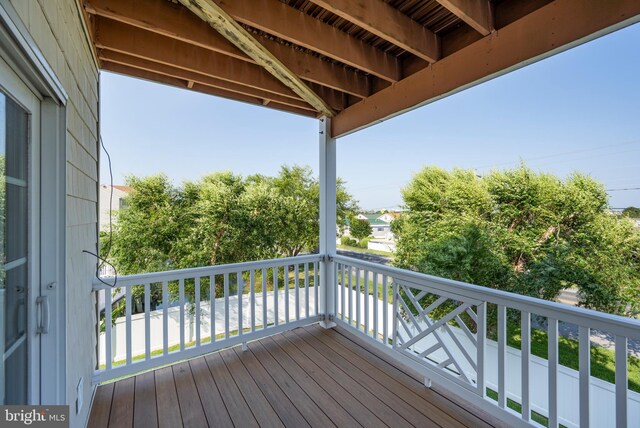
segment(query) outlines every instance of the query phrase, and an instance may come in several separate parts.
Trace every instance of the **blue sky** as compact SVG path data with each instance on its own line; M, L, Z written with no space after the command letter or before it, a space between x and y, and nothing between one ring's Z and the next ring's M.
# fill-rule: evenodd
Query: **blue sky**
M640 188L640 25L635 25L338 140L338 173L347 183L348 189L366 210L402 205L400 188L425 165L472 168L481 174L495 168L510 168L523 160L535 170L555 173L563 177L574 171L586 173L603 182L607 189ZM112 157L115 183L123 183L127 175L148 175L164 171L177 184L185 180L195 180L207 173L226 169L242 174L276 174L281 164L309 165L318 171L318 124L315 120L102 72L102 136ZM640 206L640 191L610 191L611 207ZM101 182L108 182L107 158L102 156Z

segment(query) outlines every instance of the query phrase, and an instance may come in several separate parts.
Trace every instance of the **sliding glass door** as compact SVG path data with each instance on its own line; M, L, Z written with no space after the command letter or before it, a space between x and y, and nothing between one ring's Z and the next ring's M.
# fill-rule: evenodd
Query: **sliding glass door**
M4 61L0 58L0 377L0 402L4 404L24 404L37 402L39 398L39 337L36 331L35 303L39 295L37 260L37 231L33 219L37 205L32 197L37 176L37 168L33 168L39 134L39 100L15 75Z

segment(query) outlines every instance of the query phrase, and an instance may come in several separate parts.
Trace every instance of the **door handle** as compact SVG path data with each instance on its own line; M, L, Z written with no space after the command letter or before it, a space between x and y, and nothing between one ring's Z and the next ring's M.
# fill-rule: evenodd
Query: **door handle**
M39 313L40 317L36 331L37 334L47 334L49 330L50 319L49 312L49 301L48 296L38 296L36 299L36 303L39 308Z

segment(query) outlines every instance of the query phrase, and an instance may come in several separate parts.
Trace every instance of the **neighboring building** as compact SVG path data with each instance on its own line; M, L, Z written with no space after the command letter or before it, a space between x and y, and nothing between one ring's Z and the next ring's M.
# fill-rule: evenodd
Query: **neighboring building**
M115 220L116 212L125 207L125 197L133 190L131 187L123 185L113 185L113 196L112 203L110 203L111 193L111 186L104 184L100 186L99 202L100 206L100 214L99 218L100 230L108 231L110 219Z
M391 221L397 218L396 213L386 213L382 214L376 213L361 213L356 216L356 218L369 221L372 230L371 234L374 238L392 241L394 237L391 231Z

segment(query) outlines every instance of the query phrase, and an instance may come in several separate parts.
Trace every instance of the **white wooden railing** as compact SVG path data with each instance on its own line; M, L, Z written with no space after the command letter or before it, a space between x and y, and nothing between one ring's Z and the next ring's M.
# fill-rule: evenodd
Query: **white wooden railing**
M548 427L615 427L640 426L640 394L628 389L628 340L640 341L640 322L635 320L385 266L342 256L327 258L317 255L119 277L116 290L95 280L93 289L102 308L117 308L104 311L101 329L98 333L98 366L93 381L98 382L154 368L322 320L331 320L357 334L386 354L424 373L427 386L435 382L490 412L496 412L512 426L534 425L542 419ZM591 376L591 340L593 332L605 332L615 338L615 382L608 382ZM572 326L579 340L576 352L579 363L577 370L560 365L559 325ZM333 277L328 282L333 302L324 300L320 273L322 263L332 264ZM535 356L532 351L532 332L547 334L546 356ZM515 326L520 328L521 346L508 345Z
M98 365L93 380L99 382L157 367L270 335L317 321L321 312L318 306L319 263L323 260L318 254L289 258L125 276L119 277L115 289L95 279L93 286L97 302L103 302L98 330L98 361L104 361L104 365ZM124 324L124 352L113 348L121 341L114 340L118 324ZM172 324L177 324L178 340L170 341ZM153 335L160 335L162 343L161 348L153 345ZM189 341L189 329L195 329L195 341ZM154 300L159 304L154 311L151 306ZM142 347L143 352L138 354L133 351ZM144 328L136 328L142 320ZM117 359L122 353L125 358Z
M640 340L640 322L622 317L380 265L335 255L335 322L361 335L386 353L426 373L425 383L436 382L447 387L489 411L498 407L510 425L536 424L532 411L547 421L549 427L565 426L570 427L608 426L623 427L640 426L640 395L628 389L628 340ZM595 330L615 336L615 383L610 387L611 401L600 400L603 381L590 376L591 336ZM573 326L579 337L578 355L580 368L576 372L576 389L570 389L571 370L559 364L559 322ZM532 354L531 328L547 330L547 361ZM508 324L521 327L521 348L516 350L508 345ZM542 380L532 374L534 362L538 374L540 366L547 368ZM546 398L546 402L534 403L533 395ZM510 379L514 371L518 380ZM546 391L538 391L542 384Z

